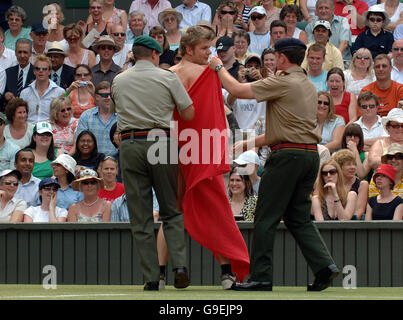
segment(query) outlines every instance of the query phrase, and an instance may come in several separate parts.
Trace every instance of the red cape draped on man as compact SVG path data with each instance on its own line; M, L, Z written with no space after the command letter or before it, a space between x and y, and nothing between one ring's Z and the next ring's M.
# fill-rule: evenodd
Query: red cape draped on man
M219 254L230 259L233 273L237 273L238 280L243 281L244 277L249 274L249 266L250 262L247 247L235 221L228 198L222 174L229 171L230 167L226 158L228 154L226 131L226 124L221 85L220 81L216 73L207 66L188 91L195 109L195 115L192 121L181 120L176 110L174 116L178 124L178 132L179 140L188 128L197 133L197 137L193 134L185 141L178 141L181 150L180 157L190 146L199 147L199 153L195 158L198 163L183 164L183 159L180 158L180 165L186 186L186 190L183 198L182 207L184 214L184 225L190 236L201 245L211 250L217 259ZM217 132L217 140L207 139L211 143L206 143L206 139L202 137L202 129L208 135L211 129ZM187 156L193 159L188 151Z

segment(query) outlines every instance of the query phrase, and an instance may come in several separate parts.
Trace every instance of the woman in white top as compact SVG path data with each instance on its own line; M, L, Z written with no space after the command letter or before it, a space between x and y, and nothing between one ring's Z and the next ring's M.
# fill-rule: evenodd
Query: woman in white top
M79 25L74 23L66 26L63 30L63 34L69 45L68 56L65 58L64 63L65 64L75 68L79 64L87 64L91 69L96 63L96 58L94 52L81 47L81 43L84 33Z
M6 126L4 130L4 137L9 141L20 147L21 149L25 147L30 144L31 138L33 133L33 129L34 125L27 122L28 110L28 103L24 100L20 98L13 98L7 105L5 111L6 116L9 122Z
M306 32L297 28L296 25L298 21L301 21L302 17L302 15L300 9L295 5L286 5L281 9L280 16L280 20L285 22L287 26L287 37L290 38L295 38L300 40L306 44L308 43L308 40Z
M306 22L312 22L315 17L316 4L317 0L300 0L300 8Z
M57 192L60 186L55 179L49 178L45 178L40 182L39 187L39 193L41 204L40 206L33 207L29 207L24 213L24 222L48 222L52 223L57 222L66 222L67 218L67 209L56 207L57 199Z
M118 24L126 28L128 21L128 17L126 11L115 7L115 1L113 0L104 0L103 3L103 14L102 16L104 21L108 23ZM87 19L87 24L88 24L92 23L93 19L92 20L92 15L89 15Z
M25 201L21 199L15 199L14 196L18 188L18 184L21 177L21 173L17 170L5 170L0 173L0 223L15 222L23 222L23 213L27 206Z

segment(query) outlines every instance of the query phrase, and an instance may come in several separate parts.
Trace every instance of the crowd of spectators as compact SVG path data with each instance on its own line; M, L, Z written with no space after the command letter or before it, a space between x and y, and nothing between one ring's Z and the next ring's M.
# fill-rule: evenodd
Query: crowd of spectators
M184 0L175 8L169 0L134 0L128 9L113 0L88 0L88 14L77 21L67 21L59 4L52 2L40 9L44 19L26 26L27 14L23 7L11 5L3 16L6 22L0 32L0 222L76 222L129 221L119 159L120 135L116 127L117 115L110 111L111 83L117 74L133 67L136 63L131 50L134 39L141 35L149 35L158 41L163 51L159 66L166 70L181 60L180 41L189 26L201 25L215 34L209 51L222 60L225 68L240 82L251 82L272 76L276 73L276 54L272 48L279 39L293 37L306 43L307 48L302 67L318 91L317 128L322 137L319 149L321 160L316 186L312 193L312 219L321 220L402 220L403 187L403 5L397 0L303 0L295 2L283 0L221 0L214 13L208 4L198 0ZM270 148L264 144L265 104L252 99L235 99L223 88L225 110L230 128L242 132L242 137L236 141L234 149L238 153L227 176L229 200L236 220L253 221L261 174ZM158 220L158 203L154 195L154 215ZM256 141L254 148L246 151L247 142Z

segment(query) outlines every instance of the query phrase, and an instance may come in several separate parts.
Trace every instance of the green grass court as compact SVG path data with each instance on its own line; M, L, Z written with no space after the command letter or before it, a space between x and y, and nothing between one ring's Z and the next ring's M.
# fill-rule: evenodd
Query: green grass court
M178 290L171 286L167 286L165 290L157 292L143 292L143 286L121 286L61 285L54 289L45 289L40 285L0 285L0 300L403 300L403 287L385 288L372 287L370 288L366 287L354 289L346 289L339 287L331 287L322 292L307 292L305 287L274 287L272 292L238 292L230 290L226 292L217 286L191 286L182 290Z

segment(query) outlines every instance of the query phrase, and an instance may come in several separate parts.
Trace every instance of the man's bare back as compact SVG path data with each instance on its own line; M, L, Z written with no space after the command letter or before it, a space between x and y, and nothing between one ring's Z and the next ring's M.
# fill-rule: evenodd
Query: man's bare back
M186 89L187 90L188 90L201 74L203 72L207 65L202 65L194 63L186 59L184 56L180 63L171 67L170 70L177 74Z

